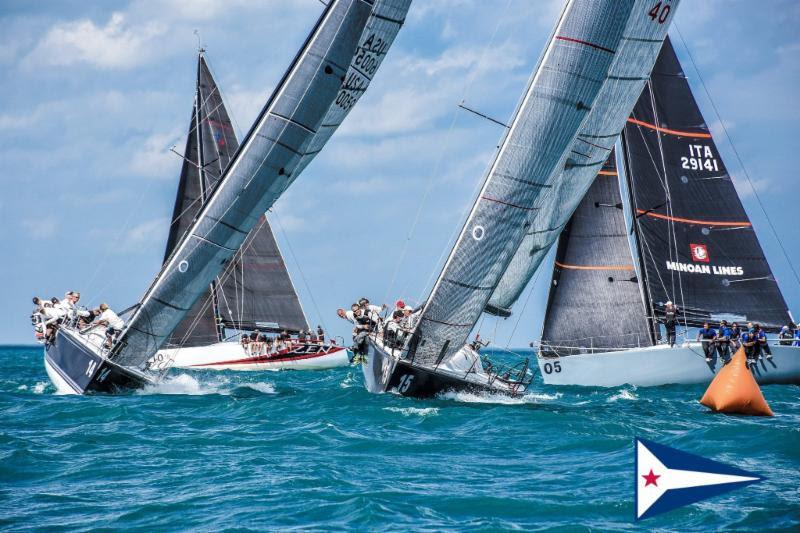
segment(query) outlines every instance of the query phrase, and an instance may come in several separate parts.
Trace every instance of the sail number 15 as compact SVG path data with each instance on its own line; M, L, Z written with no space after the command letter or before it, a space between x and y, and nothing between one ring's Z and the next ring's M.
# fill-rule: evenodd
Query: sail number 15
M670 10L670 4L660 1L655 4L648 14L653 21L657 21L659 24L663 24L667 20Z

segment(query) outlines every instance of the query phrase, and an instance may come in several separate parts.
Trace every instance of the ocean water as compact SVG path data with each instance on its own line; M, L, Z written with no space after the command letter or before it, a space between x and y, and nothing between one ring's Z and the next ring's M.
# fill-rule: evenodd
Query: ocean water
M261 530L270 529L443 530L616 530L645 529L762 531L800 528L800 388L793 386L767 386L762 390L777 416L771 419L710 414L696 402L705 387L586 389L547 389L538 379L529 394L518 400L459 395L424 401L366 393L358 367L321 372L175 372L158 388L124 396L84 397L55 395L43 369L41 348L0 347L0 526L3 530L126 528L142 530ZM763 482L638 523L633 522L633 439L635 435L727 462L768 477Z

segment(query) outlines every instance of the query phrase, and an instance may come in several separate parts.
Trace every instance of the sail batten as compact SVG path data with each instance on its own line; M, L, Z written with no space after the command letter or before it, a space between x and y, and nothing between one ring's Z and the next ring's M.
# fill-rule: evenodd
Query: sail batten
M191 228L177 246L148 290L113 353L114 360L123 365L139 366L158 350L186 314L159 303L157 298L180 308L189 307L202 297L209 285L233 260L233 251L241 248L248 233L312 158L298 155L321 147L334 131L329 130L315 134L320 124L333 122L331 116L341 122L363 92L354 93L347 83L352 64L373 53L371 43L379 39L385 52L393 40L400 26L377 19L374 14L397 14L403 19L411 0L332 0L326 6L316 25L230 162ZM376 71L384 55L373 58ZM358 86L366 89L369 79L361 79ZM279 144L267 139L279 139Z
M576 136L619 134L640 90L629 82L610 82L607 76L649 72L657 54L657 45L634 45L622 40L623 36L663 38L678 2L674 2L661 24L646 15L653 8L650 1L608 1L594 2L574 0L568 3L500 146L477 200L427 301L416 331L414 361L424 365L433 365L444 356L449 356L462 347L484 308L495 303L490 299L528 232L563 225L583 196L596 172L605 160L613 138L601 149L582 143ZM528 264L550 247L557 234L537 233L545 239L521 251ZM533 186L494 178L498 172L548 187ZM477 290L443 282L444 278L492 290Z

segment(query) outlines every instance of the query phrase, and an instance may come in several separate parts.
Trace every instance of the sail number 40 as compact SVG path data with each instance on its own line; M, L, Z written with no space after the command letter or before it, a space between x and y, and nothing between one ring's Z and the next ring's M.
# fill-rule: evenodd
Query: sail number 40
M561 372L561 366L559 361L551 363L547 362L543 364L543 369L546 374L559 373Z
M670 5L665 2L660 1L655 4L655 6L647 13L653 21L657 21L659 24L663 24L667 20L670 10Z

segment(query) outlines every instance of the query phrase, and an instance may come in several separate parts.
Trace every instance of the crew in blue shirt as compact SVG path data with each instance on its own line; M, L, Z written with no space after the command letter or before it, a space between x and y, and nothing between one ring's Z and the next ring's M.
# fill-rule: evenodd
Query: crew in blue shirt
M701 342L707 363L712 361L712 356L715 352L715 344L714 340L718 333L712 328L710 328L709 323L705 322L702 329L698 331L697 338L696 340Z
M737 322L733 322L730 331L731 335L730 336L731 344L734 349L738 349L741 344L740 339L742 332L740 327Z
M760 326L760 324L754 324L757 332L758 343L760 347L761 352L766 356L766 359L772 359L771 350L767 341L766 335L764 331Z
M742 333L741 338L742 344L745 350L748 366L751 366L755 364L760 354L760 345L758 341L758 335L756 330L750 322L746 331Z
M724 364L730 363L730 345L731 331L726 320L722 320L718 329L716 339L715 337L716 352L719 358L721 358Z
M793 345L794 346L800 347L800 323L798 323L797 325L796 323L794 337L796 339Z

